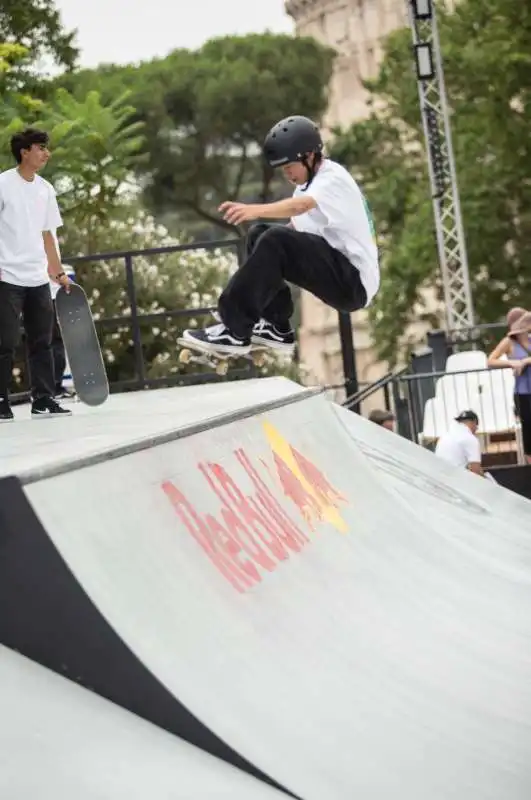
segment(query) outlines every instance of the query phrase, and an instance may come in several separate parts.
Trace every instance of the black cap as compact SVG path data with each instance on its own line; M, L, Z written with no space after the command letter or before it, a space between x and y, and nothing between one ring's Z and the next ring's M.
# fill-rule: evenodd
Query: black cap
M473 410L469 409L461 412L455 419L457 422L471 421L479 425L479 417Z
M395 415L391 412L387 410L381 410L377 409L372 411L371 411L368 418L370 421L380 425L387 421L395 421Z

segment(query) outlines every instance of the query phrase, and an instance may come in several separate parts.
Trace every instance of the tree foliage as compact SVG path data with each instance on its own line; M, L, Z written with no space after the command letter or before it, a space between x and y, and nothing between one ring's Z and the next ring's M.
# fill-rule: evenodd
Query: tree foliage
M49 133L52 156L43 175L54 185L58 195L66 231L76 231L76 239L79 247L79 231L83 230L86 237L81 249L86 252L93 252L98 245L98 230L106 225L110 216L121 213L122 206L118 201L120 193L134 174L135 169L145 158L141 151L144 142L141 122L129 122L134 108L128 104L126 96L119 97L107 105L103 104L98 92L92 90L83 101L78 101L63 89L58 89L49 103L24 96L11 97L11 104L6 103L0 112L0 169L7 169L14 165L8 144L13 133L29 125L44 129Z
M180 223L199 219L233 234L234 230L222 220L216 210L222 200L243 197L265 200L286 190L282 183L275 182L273 172L262 163L260 149L267 130L281 117L299 112L319 120L327 108L327 91L333 67L334 52L309 38L269 34L225 37L211 40L197 51L177 50L163 59L124 68L109 66L93 71L87 70L62 78L62 84L78 96L97 84L104 98L127 88L132 92L131 101L145 126L147 162L136 171L145 186L145 199L156 214L171 221L178 209Z
M17 63L17 67L27 79L29 74L35 73L29 68L45 59L52 59L55 64L63 68L72 69L77 61L78 50L75 44L75 31L69 32L64 30L59 12L56 8L54 0L3 0L0 4L0 43L21 45L25 51L25 60Z
M531 306L531 7L506 0L461 0L452 13L439 7L438 18L447 90L451 108L452 133L476 316L480 322L491 322L501 318L510 304ZM406 324L428 312L422 290L440 284L432 206L409 31L403 29L390 35L385 43L385 55L377 78L368 84L375 108L368 119L336 133L332 153L349 165L363 185L374 212L380 239L383 285L370 313L379 354L394 363Z

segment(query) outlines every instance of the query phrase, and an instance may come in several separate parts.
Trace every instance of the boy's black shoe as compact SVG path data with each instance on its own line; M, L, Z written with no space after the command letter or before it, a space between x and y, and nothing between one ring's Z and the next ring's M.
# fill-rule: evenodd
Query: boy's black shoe
M44 397L43 398L39 398L33 401L31 412L32 418L53 417L59 417L73 414L70 410L62 408L52 397Z

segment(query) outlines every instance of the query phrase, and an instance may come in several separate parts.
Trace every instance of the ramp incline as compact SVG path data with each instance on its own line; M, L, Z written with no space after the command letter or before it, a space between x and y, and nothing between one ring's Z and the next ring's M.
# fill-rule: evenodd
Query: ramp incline
M108 798L115 800L171 800L203 800L207 797L226 800L278 800L285 795L166 733L111 703L0 645L0 796L12 800L56 800L61 797L89 800Z
M341 800L355 796L376 800L403 796L411 800L526 800L530 795L531 663L531 504L500 487L440 464L432 454L345 411L322 396L281 379L159 392L113 400L88 422L70 420L30 423L43 446L34 453L15 444L17 425L11 427L11 477L0 482L0 609L0 642L247 772L305 800ZM57 453L70 424L90 428L93 443L82 447L76 465L73 441L66 455ZM118 429L129 404L131 427ZM55 435L56 455L47 453Z

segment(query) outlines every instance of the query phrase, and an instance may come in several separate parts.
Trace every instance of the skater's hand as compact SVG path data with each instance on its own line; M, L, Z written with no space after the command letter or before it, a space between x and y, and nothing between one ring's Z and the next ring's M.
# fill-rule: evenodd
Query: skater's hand
M237 225L257 219L259 215L257 206L256 205L226 201L220 205L218 210L224 213L224 220L233 225Z
M70 293L70 288L73 282L66 273L63 272L53 278L54 281L59 284L65 289L66 293Z

